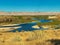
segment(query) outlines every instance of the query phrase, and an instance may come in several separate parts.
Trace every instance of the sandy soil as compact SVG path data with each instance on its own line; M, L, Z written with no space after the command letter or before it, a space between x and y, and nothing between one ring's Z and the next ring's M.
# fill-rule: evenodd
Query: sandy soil
M20 26L18 27L8 27L0 28L0 32L9 31L22 27Z
M0 12L0 15L59 15L60 13L60 12Z

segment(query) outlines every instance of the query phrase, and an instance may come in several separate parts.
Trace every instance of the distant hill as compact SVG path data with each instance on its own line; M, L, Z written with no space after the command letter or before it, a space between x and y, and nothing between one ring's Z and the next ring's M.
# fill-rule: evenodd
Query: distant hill
M60 15L60 12L0 12L0 15Z

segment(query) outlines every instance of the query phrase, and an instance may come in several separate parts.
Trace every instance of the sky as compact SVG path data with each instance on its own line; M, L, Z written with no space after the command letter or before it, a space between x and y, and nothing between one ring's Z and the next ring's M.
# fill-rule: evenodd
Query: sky
M0 0L0 11L5 12L60 12L60 0Z

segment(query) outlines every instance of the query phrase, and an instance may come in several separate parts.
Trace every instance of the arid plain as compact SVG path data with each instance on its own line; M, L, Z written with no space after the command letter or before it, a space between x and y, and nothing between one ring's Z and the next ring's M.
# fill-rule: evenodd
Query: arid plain
M21 14L13 13L16 14L16 15L13 15L10 13L9 14L6 13L6 14L5 13L2 13L0 14L0 45L60 45L60 16L59 13L45 13L45 16L44 13L40 13L35 15L34 14L32 14L33 16L30 16L31 15L30 13L23 13L24 15L23 15L20 13ZM19 30L15 28L19 28L19 25L18 24L26 24L27 25L27 24L30 24L31 25L31 22L33 22L36 23L36 26L34 25L34 27L33 28L39 28L40 29L32 30L32 27L30 31L30 28L28 28L28 30L26 31L26 28L29 27L28 25L27 27L22 27L21 31L19 31L20 29ZM17 30L14 32L14 31L10 31L10 30ZM9 26L12 26L10 29ZM15 26L17 24L17 26ZM13 27L14 25L15 27ZM5 27L7 27L6 29ZM42 29L40 27L42 27ZM25 30L23 28L25 28ZM5 15L4 15L5 14ZM10 15L11 14L11 15ZM29 14L30 14L30 15ZM42 14L43 14L43 15ZM18 15L18 16L17 15ZM26 15L26 16L25 15ZM24 25L25 26L25 25ZM32 30L32 31L31 31Z

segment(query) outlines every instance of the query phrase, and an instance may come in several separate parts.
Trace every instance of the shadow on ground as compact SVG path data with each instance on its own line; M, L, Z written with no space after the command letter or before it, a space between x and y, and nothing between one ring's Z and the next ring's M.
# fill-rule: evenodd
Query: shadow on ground
M50 39L52 40L47 40L47 42L50 42L54 45L60 45L60 39Z

